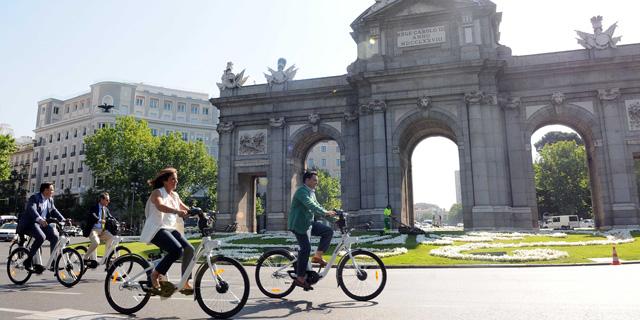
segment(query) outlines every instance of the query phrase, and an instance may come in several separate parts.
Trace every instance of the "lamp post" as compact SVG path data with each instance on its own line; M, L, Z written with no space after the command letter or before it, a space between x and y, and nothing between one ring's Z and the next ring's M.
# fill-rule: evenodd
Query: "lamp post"
M132 198L131 202L130 221L129 229L133 230L133 218L135 207L135 194L139 185L139 183L137 182L131 182L130 187L131 185L131 192Z

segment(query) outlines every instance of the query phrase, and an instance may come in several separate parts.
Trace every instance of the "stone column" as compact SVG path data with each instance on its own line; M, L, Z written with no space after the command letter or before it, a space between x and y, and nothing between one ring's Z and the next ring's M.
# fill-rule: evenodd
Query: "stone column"
M285 132L286 124L284 116L279 118L271 118L269 122L271 128L269 136L269 142L270 154L268 178L267 205L265 209L266 217L266 228L268 231L279 230L286 230L286 226L285 213L288 201L286 201L288 193L285 190L285 174L286 144Z
M637 207L633 201L632 186L634 179L633 158L627 154L625 142L625 135L626 129L625 121L626 117L624 105L620 101L620 92L618 88L598 90L598 98L601 105L603 136L606 159L608 192L611 208L611 218L605 219L605 223L612 223L613 226L619 226L638 225L640 221L638 220Z
M470 150L472 159L472 173L474 197L472 210L473 222L473 228L477 229L502 228L515 228L515 223L510 204L510 191L504 119L500 109L497 104L496 97L479 91L475 91L465 95L469 117Z
M234 186L233 171L233 165L234 157L233 153L234 139L233 141L234 122L222 122L218 124L217 129L219 136L219 144L218 171L217 204L219 213L217 217L216 226L222 227L235 221L235 207L232 200L232 195Z
M345 112L344 115L342 138L345 145L344 151L341 155L341 160L342 168L341 177L343 209L352 212L360 209L360 199L361 193L359 176L360 160L360 152L358 136L358 111Z

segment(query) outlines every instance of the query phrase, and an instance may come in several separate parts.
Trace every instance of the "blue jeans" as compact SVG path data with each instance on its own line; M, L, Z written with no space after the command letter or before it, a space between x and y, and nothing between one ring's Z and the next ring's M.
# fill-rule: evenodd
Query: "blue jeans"
M194 250L193 246L187 241L185 237L176 230L160 229L151 241L151 243L168 252L156 267L155 269L161 274L165 275L171 266L173 262L177 260L182 254L182 273L184 276L189 263L193 256Z
M299 250L296 268L296 272L297 276L301 277L305 276L311 249L310 239L308 233L300 234L292 231L296 237L300 248ZM319 251L326 252L329 247L333 234L333 230L324 224L317 222L313 222L311 226L311 235L321 237L317 250Z

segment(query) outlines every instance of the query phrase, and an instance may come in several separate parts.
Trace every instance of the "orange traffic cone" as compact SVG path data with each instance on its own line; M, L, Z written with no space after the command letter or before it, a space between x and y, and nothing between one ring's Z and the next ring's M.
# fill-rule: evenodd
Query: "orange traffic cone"
M618 257L615 246L613 246L613 250L612 257L613 258L612 265L619 265L621 264Z

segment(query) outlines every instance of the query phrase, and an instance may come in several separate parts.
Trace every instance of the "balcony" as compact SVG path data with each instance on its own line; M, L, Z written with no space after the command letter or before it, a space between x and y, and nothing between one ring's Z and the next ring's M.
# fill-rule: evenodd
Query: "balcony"
M50 160L50 156L49 156L45 158L45 161L49 161Z
M55 160L57 160L59 158L58 155L56 155L52 158Z
M43 177L47 177L50 175L48 173L44 173L43 176Z
M84 148L83 150L81 150L79 151L79 155L83 155L85 152Z
M61 158L66 158L67 156L67 154L65 153L61 155Z
M68 172L68 174L70 174L74 173L74 169L69 169Z
M77 170L78 174L79 173L83 172L83 167L79 167Z
M61 170L59 173L60 175L64 175L65 174L65 170Z
M72 157L76 155L76 153L75 152L71 152L70 155L70 157Z

